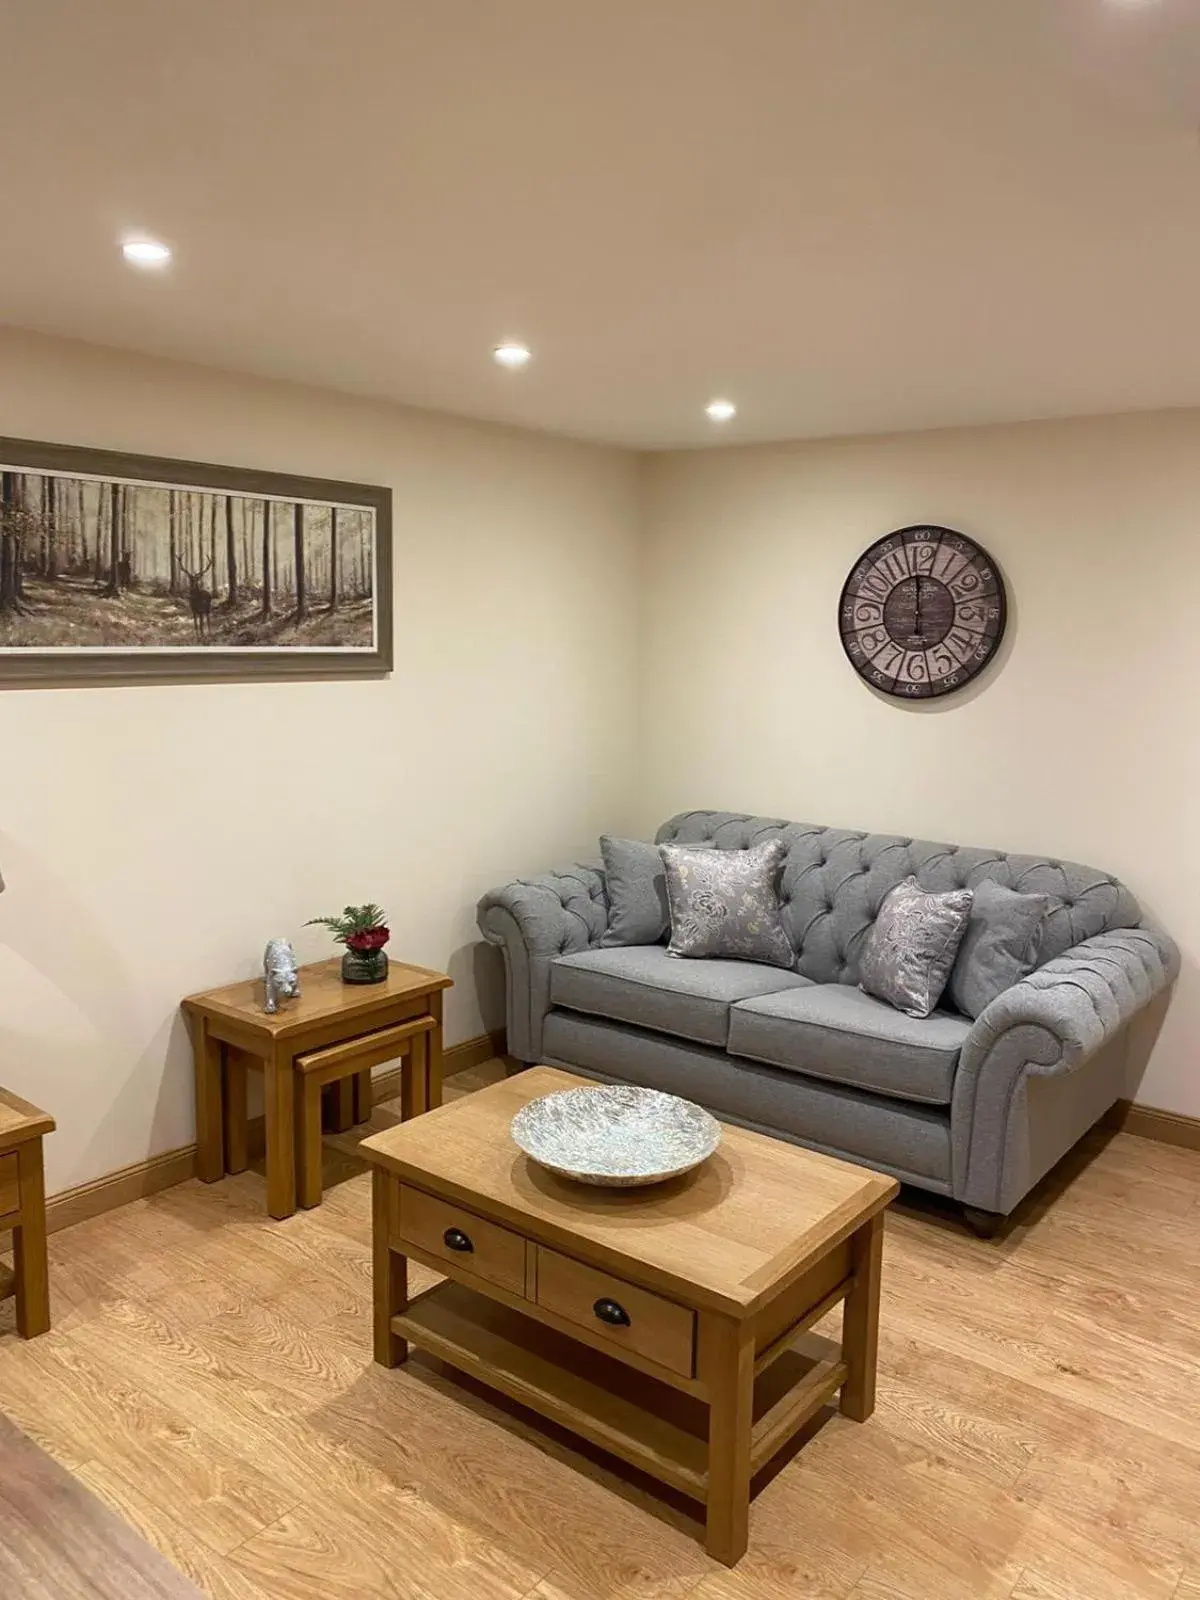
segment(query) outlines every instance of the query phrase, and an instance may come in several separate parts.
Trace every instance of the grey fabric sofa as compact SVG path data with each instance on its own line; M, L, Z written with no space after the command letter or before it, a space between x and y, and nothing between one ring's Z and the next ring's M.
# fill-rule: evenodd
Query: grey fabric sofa
M1124 1091L1123 1028L1178 972L1178 949L1164 933L1146 923L1131 892L1113 877L1089 867L1046 859L715 811L693 811L674 817L659 830L657 842L710 843L729 850L780 837L788 848L780 883L785 922L797 954L794 971L736 961L676 959L661 945L602 949L609 909L603 871L585 864L510 884L483 897L478 908L479 928L505 955L509 1053L520 1061L562 1064L594 1078L653 1086L694 1099L729 1120L882 1169L906 1182L958 1199L981 1229L1008 1212ZM947 1010L914 1020L857 989L858 951L887 891L911 873L929 891L971 886L985 878L1051 897L1038 969L994 1000L974 1021Z

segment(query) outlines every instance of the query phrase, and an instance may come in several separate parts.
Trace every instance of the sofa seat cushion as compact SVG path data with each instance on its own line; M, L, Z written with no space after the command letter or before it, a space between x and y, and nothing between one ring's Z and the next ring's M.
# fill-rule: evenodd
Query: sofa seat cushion
M730 1005L751 997L810 987L810 981L794 972L739 960L683 960L669 955L661 945L594 949L555 959L550 968L550 1004L724 1048L728 1042Z
M925 1018L913 1018L858 989L841 984L822 984L741 1001L731 1011L728 1047L730 1053L815 1077L905 1100L941 1105L949 1104L960 1050L972 1025L969 1020L948 1012L936 1012Z

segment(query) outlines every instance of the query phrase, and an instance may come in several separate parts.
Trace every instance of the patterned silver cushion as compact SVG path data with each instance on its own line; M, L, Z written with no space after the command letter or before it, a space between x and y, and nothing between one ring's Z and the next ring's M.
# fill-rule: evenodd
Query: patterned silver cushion
M786 849L780 840L771 841L746 850L699 851L670 845L661 846L672 926L668 954L683 957L721 957L761 962L789 968L795 966L795 953L782 923L777 884Z
M974 896L970 888L941 894L922 891L915 877L909 877L888 892L867 938L860 961L860 987L869 994L886 1001L909 1016L928 1017L936 1007L947 982L969 920Z

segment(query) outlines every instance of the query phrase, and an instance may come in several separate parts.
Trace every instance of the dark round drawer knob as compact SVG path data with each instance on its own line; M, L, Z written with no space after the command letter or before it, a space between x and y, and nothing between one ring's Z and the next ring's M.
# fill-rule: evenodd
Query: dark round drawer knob
M469 1253L473 1251L473 1244L469 1236L460 1229L452 1227L445 1231L443 1237L444 1243L448 1249L460 1253Z
M607 1325L615 1327L629 1326L631 1321L629 1314L616 1300L609 1298L600 1298L594 1302L593 1310L596 1317Z

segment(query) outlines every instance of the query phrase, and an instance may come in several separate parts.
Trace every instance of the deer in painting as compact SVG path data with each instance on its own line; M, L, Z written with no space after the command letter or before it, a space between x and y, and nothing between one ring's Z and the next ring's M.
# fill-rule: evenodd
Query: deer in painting
M210 617L213 599L213 593L201 585L201 580L213 564L211 558L196 572L190 571L176 554L175 558L181 571L188 581L188 599L195 632L198 638L206 636L210 631Z

